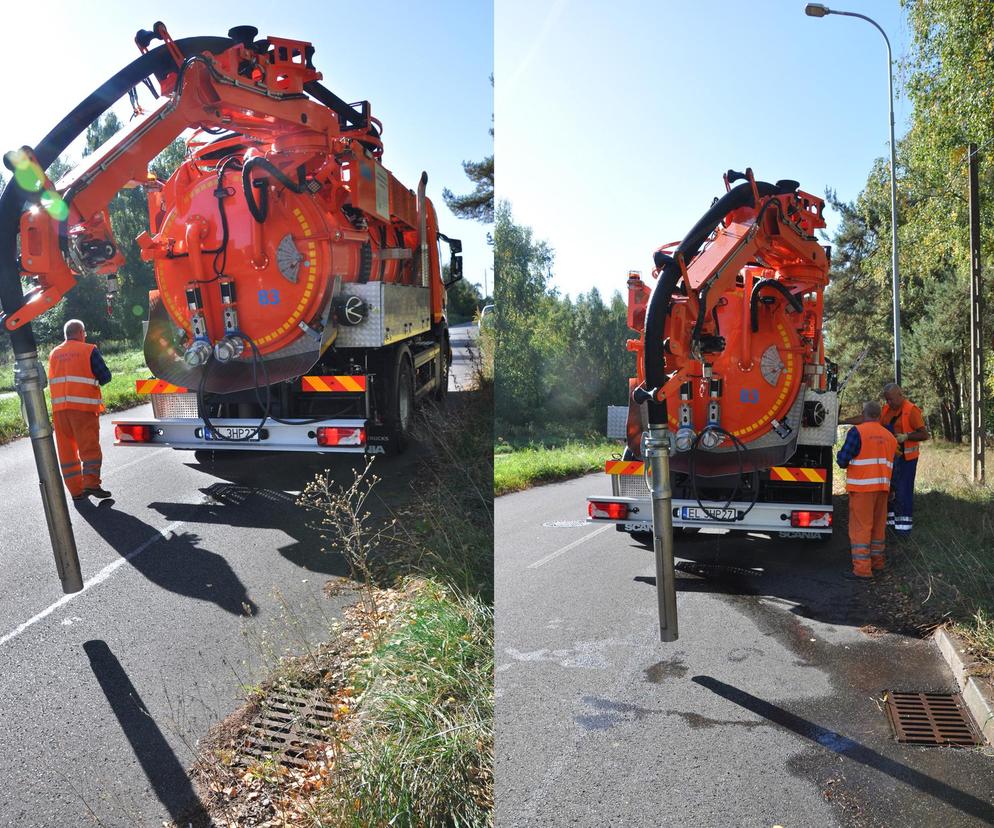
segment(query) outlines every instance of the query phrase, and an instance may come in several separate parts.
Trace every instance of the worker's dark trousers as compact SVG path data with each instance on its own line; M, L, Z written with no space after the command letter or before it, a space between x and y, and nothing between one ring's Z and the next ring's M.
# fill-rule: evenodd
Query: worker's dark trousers
M893 490L896 498L891 502L888 514L888 526L893 528L899 535L909 535L913 525L913 494L918 458L908 461L900 457L895 460L893 479Z

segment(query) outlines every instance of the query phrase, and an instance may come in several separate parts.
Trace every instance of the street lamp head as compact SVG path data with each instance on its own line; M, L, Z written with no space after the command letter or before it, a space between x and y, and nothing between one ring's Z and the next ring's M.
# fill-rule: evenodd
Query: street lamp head
M805 7L805 14L812 17L821 18L831 13L830 9L825 5L817 3L808 3Z

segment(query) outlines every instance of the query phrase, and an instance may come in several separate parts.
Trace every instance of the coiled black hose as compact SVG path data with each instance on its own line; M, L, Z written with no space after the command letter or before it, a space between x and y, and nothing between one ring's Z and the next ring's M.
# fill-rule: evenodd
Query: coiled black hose
M800 299L796 296L780 281L768 278L759 280L754 283L750 296L750 312L751 328L754 333L759 331L758 306L760 292L764 289L774 289L783 295L796 312L801 313L803 309L803 305Z
M268 190L264 184L259 187L260 195L258 203L253 193L255 186L252 180L252 175L255 170L261 169L270 174L284 186L296 193L304 193L306 188L301 176L301 181L295 182L291 179L280 169L266 158L260 156L251 159L245 163L242 169L242 182L244 194L249 211L255 220L259 223L264 223L268 215Z
M754 467L752 484L753 494L751 503L743 512L741 516L737 515L733 518L722 518L718 512L722 509L729 508L741 490L742 480L745 471L743 459L744 454L747 450L744 444L733 434L724 428L716 424L708 424L695 437L690 449L688 472L690 478L693 497L707 516L716 521L723 522L736 522L741 519L753 509L758 500L759 488L759 473ZM717 507L718 511L714 512L703 503L698 493L696 469L696 454L703 435L710 432L716 433L729 438L735 447L738 464L737 482L730 496L723 506Z

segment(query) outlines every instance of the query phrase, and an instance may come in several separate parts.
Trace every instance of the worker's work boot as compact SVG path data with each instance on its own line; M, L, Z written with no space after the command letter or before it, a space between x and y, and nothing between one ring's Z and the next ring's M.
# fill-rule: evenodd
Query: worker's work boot
M112 497L111 492L100 487L92 487L84 490L83 496L92 496L100 499L104 499Z
M869 554L860 553L852 555L852 562L853 568L852 573L856 578L872 579L873 575L870 556Z

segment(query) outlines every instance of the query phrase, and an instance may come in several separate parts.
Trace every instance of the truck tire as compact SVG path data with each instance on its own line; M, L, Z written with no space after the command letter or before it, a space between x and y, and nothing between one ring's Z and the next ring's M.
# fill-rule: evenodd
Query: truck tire
M433 397L435 401L441 404L445 402L448 393L449 373L451 362L451 349L448 335L446 331L442 339L436 364L436 370L439 381L439 383L433 393Z
M407 347L396 348L392 369L393 384L386 390L385 399L384 421L390 437L389 445L391 454L400 454L406 449L410 441L410 433L413 420L415 403L414 374L413 364Z

